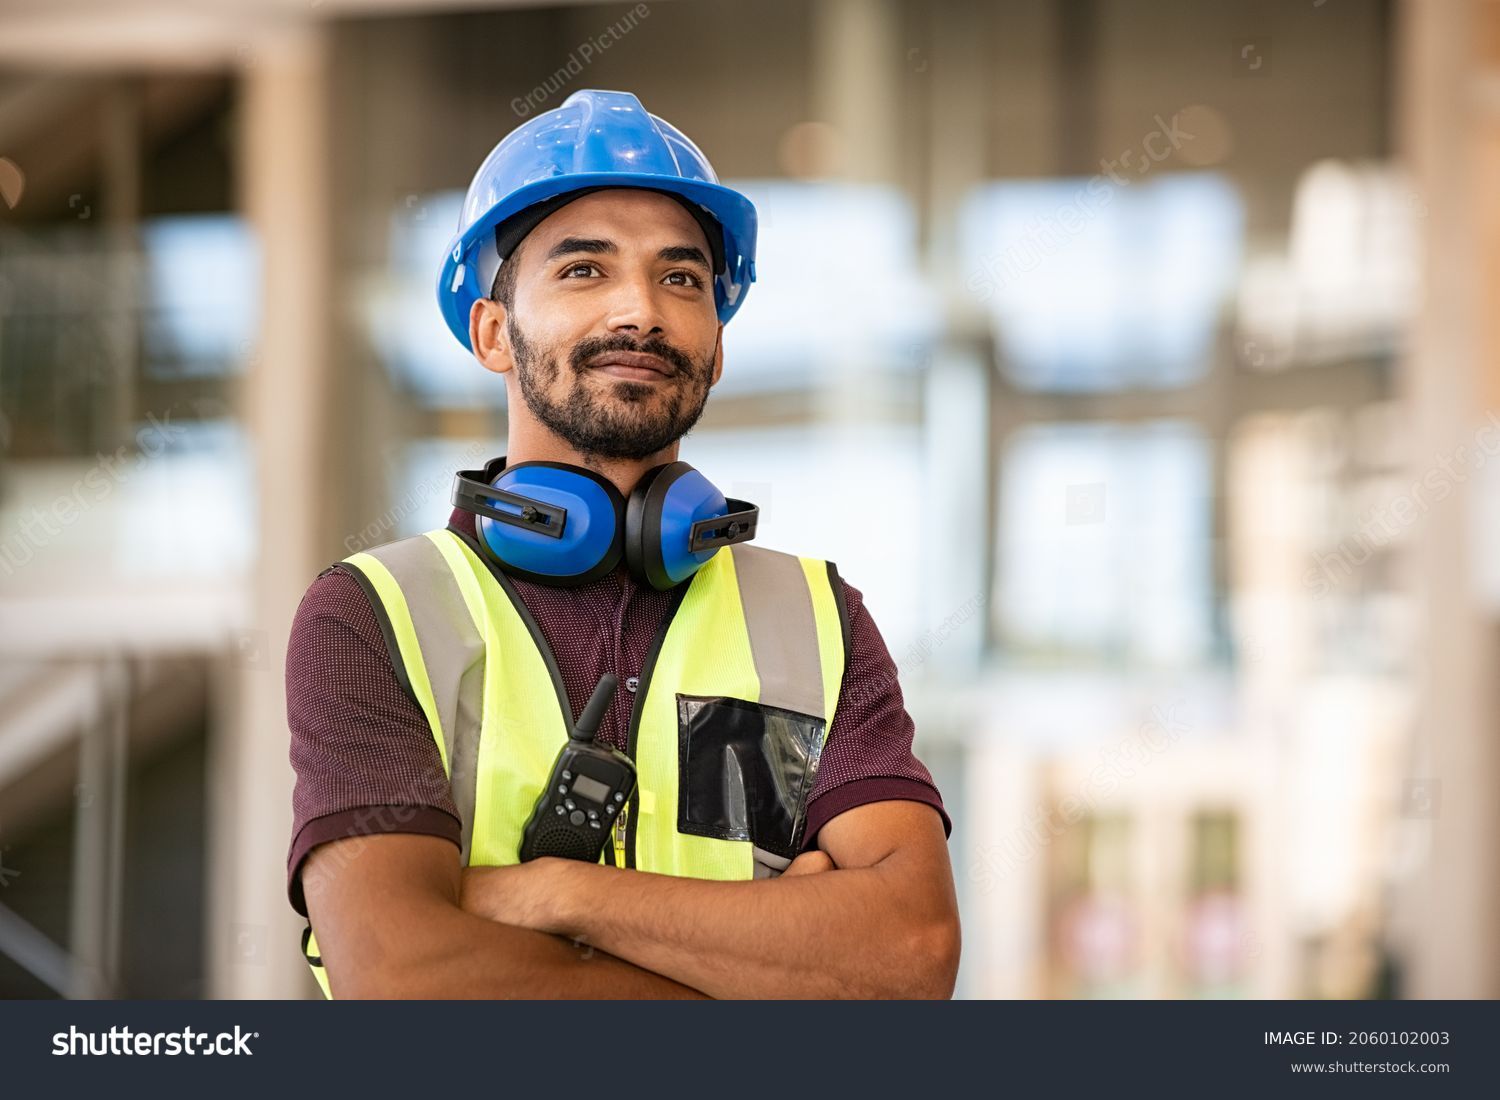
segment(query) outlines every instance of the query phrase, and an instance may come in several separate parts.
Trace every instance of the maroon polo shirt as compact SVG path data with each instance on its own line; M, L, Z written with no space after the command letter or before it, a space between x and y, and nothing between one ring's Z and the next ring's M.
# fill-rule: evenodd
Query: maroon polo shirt
M460 845L460 824L435 740L419 707L400 685L371 604L346 565L324 569L307 590L294 618L287 650L286 682L291 762L296 772L292 835L287 864L289 900L298 913L307 916L299 878L302 861L317 844L384 831L436 835ZM894 662L858 591L842 581L850 630L849 650L839 700L809 798L804 850L813 848L819 830L832 818L861 804L908 799L933 806L949 833L952 827L930 773L912 753L913 723L905 709ZM605 671L615 674L621 685L598 731L599 739L624 750L634 695L624 688L629 677L638 676L671 601L671 593L636 584L624 569L583 586L555 587L509 578L555 654L575 719ZM475 537L475 516L455 509L449 527Z

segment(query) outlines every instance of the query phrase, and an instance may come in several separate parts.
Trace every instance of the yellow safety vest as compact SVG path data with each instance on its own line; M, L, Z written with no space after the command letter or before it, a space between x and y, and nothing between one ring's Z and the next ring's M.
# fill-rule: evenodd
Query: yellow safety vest
M629 727L629 753L637 767L637 787L601 861L664 874L719 880L739 880L776 875L796 852L803 838L806 802L839 695L848 647L848 625L841 584L832 563L743 544L723 547L673 594L673 603L640 672ZM487 564L469 537L444 528L386 544L345 558L369 597L391 653L393 667L427 719L450 783L460 822L463 865L498 866L517 863L523 830L572 726L571 710L555 657L507 575ZM332 996L310 923L301 946L325 996Z

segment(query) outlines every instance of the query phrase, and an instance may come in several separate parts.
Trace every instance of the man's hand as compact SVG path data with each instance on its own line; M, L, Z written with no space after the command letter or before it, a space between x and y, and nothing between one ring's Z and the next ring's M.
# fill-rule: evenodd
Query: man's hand
M825 852L819 849L814 849L797 855L779 877L785 878L799 875L819 873L834 869L833 859Z
M504 866L471 866L463 869L460 890L460 905L467 912L491 921L537 931L555 932L555 902L560 891L568 888L566 878L569 864L576 862L553 857L543 857L528 862Z

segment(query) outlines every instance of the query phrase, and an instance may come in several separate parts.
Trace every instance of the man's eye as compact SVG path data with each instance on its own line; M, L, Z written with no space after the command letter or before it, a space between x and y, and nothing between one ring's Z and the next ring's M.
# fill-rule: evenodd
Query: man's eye
M563 273L565 277L572 277L574 273L581 270L586 271L593 271L597 270L596 265L586 262L581 262L569 266Z
M693 287L702 287L701 279L694 273L686 271L675 271L668 274L666 278L670 280L679 278L688 281L675 283L673 285Z

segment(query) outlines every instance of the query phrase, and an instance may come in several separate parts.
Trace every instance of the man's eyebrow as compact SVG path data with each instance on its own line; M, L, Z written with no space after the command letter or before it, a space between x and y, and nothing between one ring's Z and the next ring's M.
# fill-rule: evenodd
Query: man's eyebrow
M568 237L557 242L549 251L543 262L548 263L574 253L601 254L616 254L619 250L613 241L596 238ZM658 253L658 259L667 262L685 262L699 264L706 272L711 270L711 264L701 248L691 245L677 245L662 248Z
M711 265L701 249L691 245L668 246L659 251L658 258L668 262L692 262L701 265L706 271L711 270Z
M573 253L606 254L613 254L618 251L617 247L612 241L593 238L567 237L556 243L548 253L543 262L548 262Z

